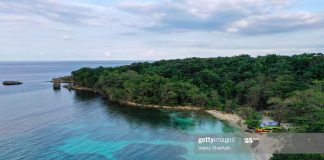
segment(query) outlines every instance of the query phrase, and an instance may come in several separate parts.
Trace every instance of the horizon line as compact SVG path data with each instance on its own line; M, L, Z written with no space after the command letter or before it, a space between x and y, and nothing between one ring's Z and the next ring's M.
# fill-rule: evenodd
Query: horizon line
M302 53L298 53L287 55L283 54L269 53L262 55L255 55L243 53L229 56L217 56L201 57L197 56L183 57L177 57L171 58L165 59L167 58L157 59L115 59L108 59L104 60L100 59L90 59L92 60L86 59L16 59L18 60L12 59L4 60L0 60L0 62L76 62L80 61L87 62L112 61L151 61L170 60L180 59L195 58L208 58L227 57L234 57L243 55L247 55L253 57L265 56L270 55L287 56L291 56L303 54L324 54L321 52L306 52Z

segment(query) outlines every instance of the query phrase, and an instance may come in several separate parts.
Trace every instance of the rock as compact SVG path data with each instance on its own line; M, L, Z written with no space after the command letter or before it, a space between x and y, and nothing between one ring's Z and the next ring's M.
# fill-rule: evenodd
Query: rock
M19 85L23 84L23 82L15 81L5 81L4 80L3 85Z
M64 85L63 87L69 90L72 90L74 88L70 85Z
M254 133L254 130L252 129L247 129L243 131L250 133Z
M59 81L54 81L53 84L53 89L60 89L61 87L61 85Z

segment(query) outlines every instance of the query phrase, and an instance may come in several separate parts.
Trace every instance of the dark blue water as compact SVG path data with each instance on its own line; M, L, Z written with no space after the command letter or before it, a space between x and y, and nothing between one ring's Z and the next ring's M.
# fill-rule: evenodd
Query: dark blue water
M208 133L230 133L238 131L205 113L189 111L178 111L151 109L144 109L117 105L107 102L98 95L87 92L77 92L64 89L54 91L49 80L54 77L67 75L73 70L83 67L116 66L133 63L129 61L109 61L107 62L0 62L0 81L9 80L16 80L23 81L24 85L14 86L6 86L0 85L0 159L8 160L15 159L29 159L33 160L54 159L125 159L129 160L136 159L206 159L252 159L251 154L210 154L196 153L194 149L193 136Z

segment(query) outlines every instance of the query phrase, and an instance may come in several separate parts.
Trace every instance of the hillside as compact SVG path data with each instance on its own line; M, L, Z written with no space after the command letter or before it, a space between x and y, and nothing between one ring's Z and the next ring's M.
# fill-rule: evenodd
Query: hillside
M128 101L143 104L150 104L174 106L177 105L188 105L206 108L213 108L229 112L238 111L243 111L243 117L253 116L252 112L263 110L273 110L275 114L273 118L280 122L289 122L297 125L296 130L303 132L324 132L323 111L324 94L323 90L324 64L324 55L319 53L288 56L270 55L253 58L248 55L243 55L232 57L202 58L194 58L170 60L163 60L151 63L136 63L125 66L110 68L99 67L94 69L83 68L71 73L74 80L78 85L97 89L114 101Z

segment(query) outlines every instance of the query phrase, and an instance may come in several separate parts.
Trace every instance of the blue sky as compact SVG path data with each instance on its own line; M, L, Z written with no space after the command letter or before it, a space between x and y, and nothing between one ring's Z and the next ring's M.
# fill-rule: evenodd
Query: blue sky
M324 52L324 0L318 0L177 0L98 0L0 0L0 60L117 60L151 60L193 57L206 57L229 56L244 54L257 55L274 54L289 55L307 52Z

